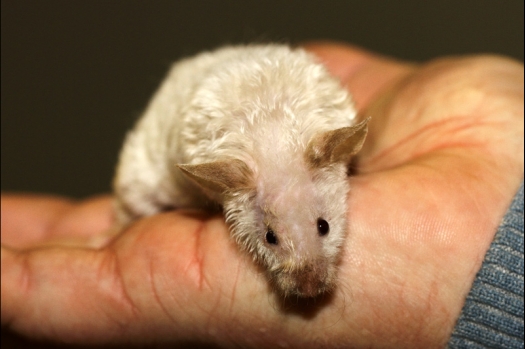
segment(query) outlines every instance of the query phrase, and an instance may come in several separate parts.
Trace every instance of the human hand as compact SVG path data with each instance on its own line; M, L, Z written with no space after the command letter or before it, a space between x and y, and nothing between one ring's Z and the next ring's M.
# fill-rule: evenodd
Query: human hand
M523 65L507 59L487 56L445 59L418 66L382 58L355 48L326 44L312 44L307 47L319 56L353 93L361 116L372 116L367 140L359 156L359 173L352 178L349 199L349 234L339 272L339 284L333 294L317 300L282 302L270 289L262 272L232 244L221 216L208 217L191 211L168 212L138 221L106 247L99 250L67 246L36 247L50 239L60 237L94 237L111 225L111 198L103 197L77 203L49 197L2 196L2 239L1 302L2 324L29 336L78 343L125 342L200 342L243 347L392 347L442 347L446 343L498 225L523 176Z

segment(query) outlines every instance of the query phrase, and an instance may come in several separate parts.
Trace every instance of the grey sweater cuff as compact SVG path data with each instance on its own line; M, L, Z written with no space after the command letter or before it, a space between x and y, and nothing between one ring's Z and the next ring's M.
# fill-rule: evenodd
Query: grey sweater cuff
M481 268L477 275L448 344L450 348L524 348L524 204L524 187L522 182L521 186L504 218L486 255Z

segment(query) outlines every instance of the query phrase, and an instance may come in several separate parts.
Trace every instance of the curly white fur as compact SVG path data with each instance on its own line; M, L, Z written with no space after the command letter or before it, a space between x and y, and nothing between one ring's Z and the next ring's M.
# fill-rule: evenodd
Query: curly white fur
M303 50L281 45L254 45L223 48L180 61L174 65L137 125L127 136L121 154L114 183L119 221L124 225L136 218L157 213L167 207L189 207L210 208L215 202L222 206L233 237L238 244L266 268L284 294L315 295L332 287L338 257L346 232L347 163L338 161L319 166L308 162L307 149L312 140L326 132L352 126L356 115L349 95L315 58ZM249 168L250 186L236 190L216 191L201 187L178 168L178 164L194 165L229 160L241 160ZM317 231L317 221L320 217L330 223L330 234L320 237ZM270 227L276 232L279 240L278 248L265 242L265 234ZM323 274L323 282L314 281L316 273Z

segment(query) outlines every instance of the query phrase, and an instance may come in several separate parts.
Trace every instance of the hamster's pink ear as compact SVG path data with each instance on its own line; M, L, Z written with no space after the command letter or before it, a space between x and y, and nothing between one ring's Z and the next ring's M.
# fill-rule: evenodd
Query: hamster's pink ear
M221 193L228 190L233 190L233 191L253 186L253 174L249 167L243 161L235 159L230 160L219 161L194 165L189 165L181 164L177 165L182 171L185 174L203 187L210 190Z
M368 124L370 117L353 126L341 128L321 133L312 138L307 147L305 155L307 163L314 167L323 167L335 163L343 163L348 164L352 156L356 154L361 148L368 132Z

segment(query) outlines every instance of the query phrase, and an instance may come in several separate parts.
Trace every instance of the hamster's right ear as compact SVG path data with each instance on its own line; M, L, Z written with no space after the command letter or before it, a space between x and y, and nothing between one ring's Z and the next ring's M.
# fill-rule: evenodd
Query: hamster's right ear
M307 146L305 156L307 163L314 168L324 167L336 163L344 163L349 164L353 155L355 155L361 148L366 138L368 131L368 124L370 117L353 126L349 127L345 127L321 133L313 137Z
M244 161L236 159L219 161L194 165L181 164L177 165L183 173L192 179L198 184L204 188L221 193L229 190L233 191L253 187L253 173Z

